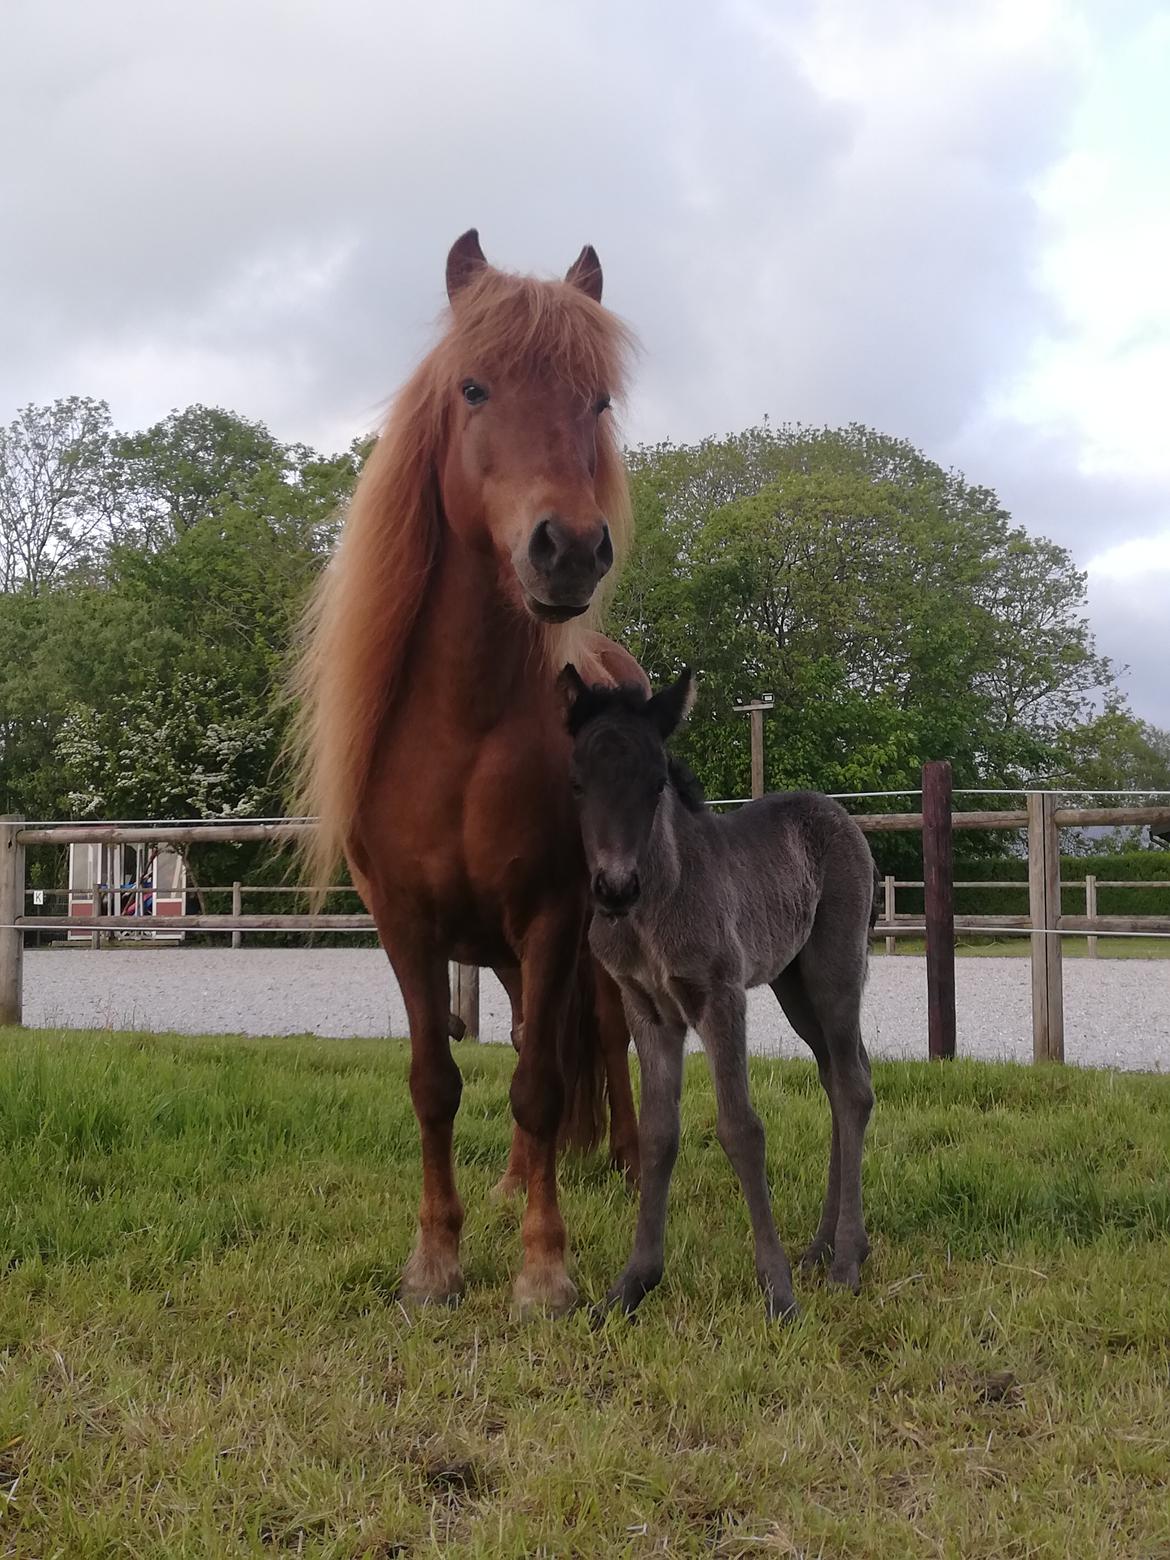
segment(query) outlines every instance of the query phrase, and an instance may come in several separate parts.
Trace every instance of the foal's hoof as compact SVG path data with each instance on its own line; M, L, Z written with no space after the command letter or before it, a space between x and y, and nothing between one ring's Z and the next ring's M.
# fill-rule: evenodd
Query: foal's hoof
M832 1256L832 1244L821 1237L816 1237L808 1246L799 1259L799 1267L806 1272L813 1270L830 1260Z
M834 1262L829 1269L828 1280L831 1286L845 1289L856 1295L860 1295L861 1287L859 1264L855 1263L840 1263Z
M800 1309L792 1294L776 1294L768 1291L765 1296L765 1310L768 1321L786 1324L796 1321L800 1315Z
M513 1289L513 1305L516 1315L521 1318L542 1314L554 1317L564 1316L576 1306L579 1292L563 1267L525 1268L515 1279Z
M397 1290L397 1298L404 1304L412 1306L441 1305L453 1306L459 1302L465 1282L458 1258L426 1253L416 1249L403 1271Z

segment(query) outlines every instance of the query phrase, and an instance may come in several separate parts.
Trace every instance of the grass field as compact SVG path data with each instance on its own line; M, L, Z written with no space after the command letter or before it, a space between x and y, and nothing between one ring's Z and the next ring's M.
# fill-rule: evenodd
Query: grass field
M635 1322L513 1321L507 1300L519 1249L516 1211L487 1201L506 1154L508 1052L466 1046L458 1147L465 1198L468 1293L460 1309L405 1314L392 1293L411 1240L419 1172L404 1047L386 1042L258 1041L9 1031L0 1036L3 1279L0 1283L0 1553L29 1560L69 1557L544 1555L1153 1557L1170 1555L1170 1079L965 1063L880 1065L866 1181L873 1251L860 1301L801 1279L802 1319L788 1330L765 1324L755 1289L744 1210L714 1136L712 1099L701 1060L689 1071L666 1281ZM782 1233L791 1250L813 1231L823 1182L827 1114L810 1065L754 1064ZM597 1297L625 1257L634 1205L600 1163L568 1164L564 1199L583 1293Z
M1170 936L1098 936L1098 957L1102 959L1170 959ZM956 955L962 957L1031 957L1031 938L1027 935L999 937L959 938L956 942ZM1065 958L1088 958L1087 940L1082 937L1067 936L1061 939L1062 953ZM902 937L897 939L897 951L894 956L925 953L925 939ZM878 956L885 956L885 938L877 937L871 940L871 952Z

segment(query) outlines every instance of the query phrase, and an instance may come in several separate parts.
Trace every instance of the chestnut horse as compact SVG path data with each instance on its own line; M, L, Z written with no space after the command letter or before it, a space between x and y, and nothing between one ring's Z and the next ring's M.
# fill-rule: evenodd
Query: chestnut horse
M497 969L512 998L519 1055L510 1090L516 1132L503 1191L527 1184L523 1263L513 1290L518 1307L563 1311L575 1301L556 1186L556 1150L561 1127L589 1120L602 1062L607 1075L614 1157L636 1176L637 1132L628 1068L628 1033L618 991L587 953L588 878L568 780L569 746L555 677L566 661L582 658L598 681L645 681L636 661L593 630L600 586L628 548L632 525L625 473L608 409L621 390L629 336L601 305L602 273L595 251L586 246L562 283L511 276L487 265L474 229L455 242L446 265L450 313L445 333L402 390L355 491L340 546L311 603L299 671L301 807L321 819L312 851L313 882L324 882L343 851L401 986L410 1027L412 1100L420 1127L423 1180L417 1243L403 1273L400 1294L416 1302L453 1300L461 1290L460 1236L464 1213L455 1185L451 1142L462 1082L449 1045L448 959Z

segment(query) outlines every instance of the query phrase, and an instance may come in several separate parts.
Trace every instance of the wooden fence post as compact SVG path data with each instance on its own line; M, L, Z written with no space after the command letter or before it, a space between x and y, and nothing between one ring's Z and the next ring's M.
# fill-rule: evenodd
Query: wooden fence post
M1032 928L1031 951L1034 1061L1064 1061L1062 953L1058 931L1061 911L1059 837L1056 821L1056 798L1052 794L1033 792L1028 794L1029 901Z
M107 855L107 848L99 844L95 849L91 849L91 870L93 874L91 888L91 916L95 921L101 914L101 895L100 882ZM95 926L91 936L91 949L100 950L102 946L102 932Z
M242 912L242 887L240 881L234 881L232 885L232 915L236 917L240 916ZM242 946L242 932L237 928L231 933L231 947L234 951Z
M477 966L454 965L453 1012L466 1028L464 1038L478 1041L480 1030L480 973Z
M955 960L952 827L952 770L948 761L931 761L923 765L923 845L929 1054L932 1059L953 1059L956 1049Z
M750 715L751 737L751 793L753 800L762 797L764 793L763 719L763 708L752 708Z
M894 923L896 898L895 893L895 877L887 875L884 880L884 918L887 925L892 927ZM892 935L885 938L885 951L887 955L895 955L897 946L897 939Z
M20 815L6 815L0 819L0 1025L20 1025L22 1021L22 985L23 933L14 924L25 912L25 853L23 844L17 840L17 830L24 820Z
M1085 879L1086 919L1095 920L1097 915L1097 880L1095 875L1089 873ZM1098 940L1095 935L1089 934L1086 940L1086 953L1089 958L1096 958L1098 954Z

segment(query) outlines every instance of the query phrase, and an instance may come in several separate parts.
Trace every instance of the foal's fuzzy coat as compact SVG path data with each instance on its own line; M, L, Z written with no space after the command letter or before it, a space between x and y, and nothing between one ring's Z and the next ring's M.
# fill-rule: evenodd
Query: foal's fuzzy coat
M858 1026L878 877L862 831L837 802L817 793L772 794L723 817L708 811L695 781L665 750L664 742L688 711L693 697L690 674L648 701L640 690L587 688L571 666L562 675L574 745L572 770L595 906L590 940L594 953L620 984L643 1074L640 1132L642 1186L635 1243L628 1262L606 1299L631 1312L662 1276L668 1187L677 1152L684 1039L689 1026L697 1030L711 1063L717 1098L719 1138L743 1186L755 1237L757 1272L770 1316L794 1313L791 1270L775 1229L766 1177L763 1127L749 1099L745 1023L745 989L769 983L793 1027L813 1051L832 1112L832 1140L827 1191L819 1228L802 1261L807 1266L829 1258L831 1280L857 1291L868 1244L862 1215L860 1173L863 1139L873 1101L869 1064Z

